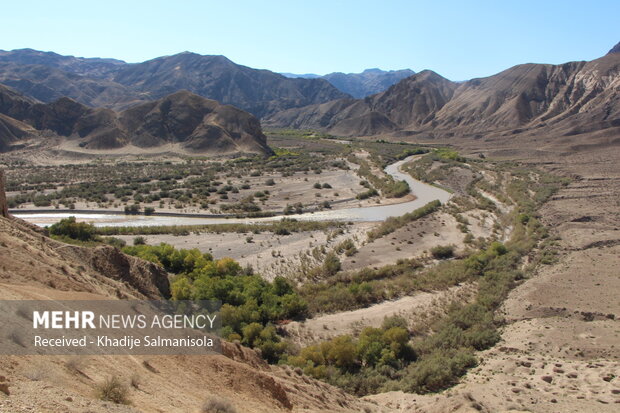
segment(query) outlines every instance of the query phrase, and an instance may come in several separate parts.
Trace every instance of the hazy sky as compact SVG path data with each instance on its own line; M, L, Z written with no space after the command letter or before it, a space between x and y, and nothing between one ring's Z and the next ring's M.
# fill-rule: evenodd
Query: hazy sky
M202 54L222 54L239 64L281 72L326 74L333 71L358 72L366 68L433 70L452 80L461 80L490 75L519 63L560 63L573 60L590 60L603 55L620 40L620 0L580 1L567 0L425 1L345 1L193 0L161 1L156 0L3 1L0 19L0 49L30 48L87 57L115 57L132 63L188 50Z

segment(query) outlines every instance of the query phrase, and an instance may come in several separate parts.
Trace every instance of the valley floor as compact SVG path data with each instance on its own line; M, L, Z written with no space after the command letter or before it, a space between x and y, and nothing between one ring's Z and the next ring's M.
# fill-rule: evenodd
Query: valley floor
M442 393L421 396L399 392L385 393L365 398L397 412L443 413L448 412L564 412L568 413L595 412L617 412L620 405L620 246L620 151L613 147L562 156L549 152L544 160L544 168L554 173L577 178L574 182L559 191L540 211L545 224L551 228L551 235L559 238L560 254L556 263L539 267L534 276L512 291L501 310L508 324L503 328L501 342L480 355L482 362L465 376L459 385ZM519 160L539 163L540 157L528 157Z

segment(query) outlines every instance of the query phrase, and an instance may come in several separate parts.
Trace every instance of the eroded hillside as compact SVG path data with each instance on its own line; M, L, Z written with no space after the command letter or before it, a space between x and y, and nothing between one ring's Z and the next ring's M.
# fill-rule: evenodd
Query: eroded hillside
M572 62L560 65L538 64L519 65L492 76L460 83L452 82L431 71L423 71L403 80L386 91L361 100L339 100L281 112L269 118L265 124L272 126L317 129L344 136L388 134L398 131L395 136L407 136L416 139L463 137L481 137L493 134L511 136L528 129L548 128L565 129L565 135L618 127L620 112L620 53L611 53L591 62Z

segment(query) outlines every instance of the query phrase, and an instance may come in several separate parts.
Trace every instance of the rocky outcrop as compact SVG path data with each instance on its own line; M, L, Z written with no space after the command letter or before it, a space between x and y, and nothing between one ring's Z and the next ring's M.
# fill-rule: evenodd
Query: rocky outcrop
M0 169L0 216L7 218L8 218L9 214L8 213L8 208L5 190L5 176L4 171Z
M83 259L83 262L88 264L93 270L111 279L123 282L127 284L148 298L153 299L170 298L171 294L169 281L167 272L163 268L152 263L135 257L126 255L116 248L109 246L100 246L102 247L90 248L74 247L74 254Z
M58 291L69 291L103 295L110 298L133 299L164 299L170 297L170 286L167 272L162 267L136 257L130 256L111 246L85 247L66 244L49 238L44 233L33 228L20 219L14 218L9 220L0 218L0 254L2 265L0 265L0 281L19 285L26 284L48 288Z

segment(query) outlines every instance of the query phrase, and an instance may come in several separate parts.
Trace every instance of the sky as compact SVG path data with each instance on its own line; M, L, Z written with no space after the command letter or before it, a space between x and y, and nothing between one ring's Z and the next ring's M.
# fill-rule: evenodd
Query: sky
M464 80L491 75L520 63L560 63L577 60L591 60L606 54L620 39L620 0L563 1L549 0L444 1L438 0L329 1L211 0L144 1L140 0L3 1L0 19L0 50L27 48L85 57L107 57L136 62L187 51L203 54L224 55L238 64L279 72L324 74L332 72L355 72L377 67L386 70L409 68L415 71L430 69L452 80Z

